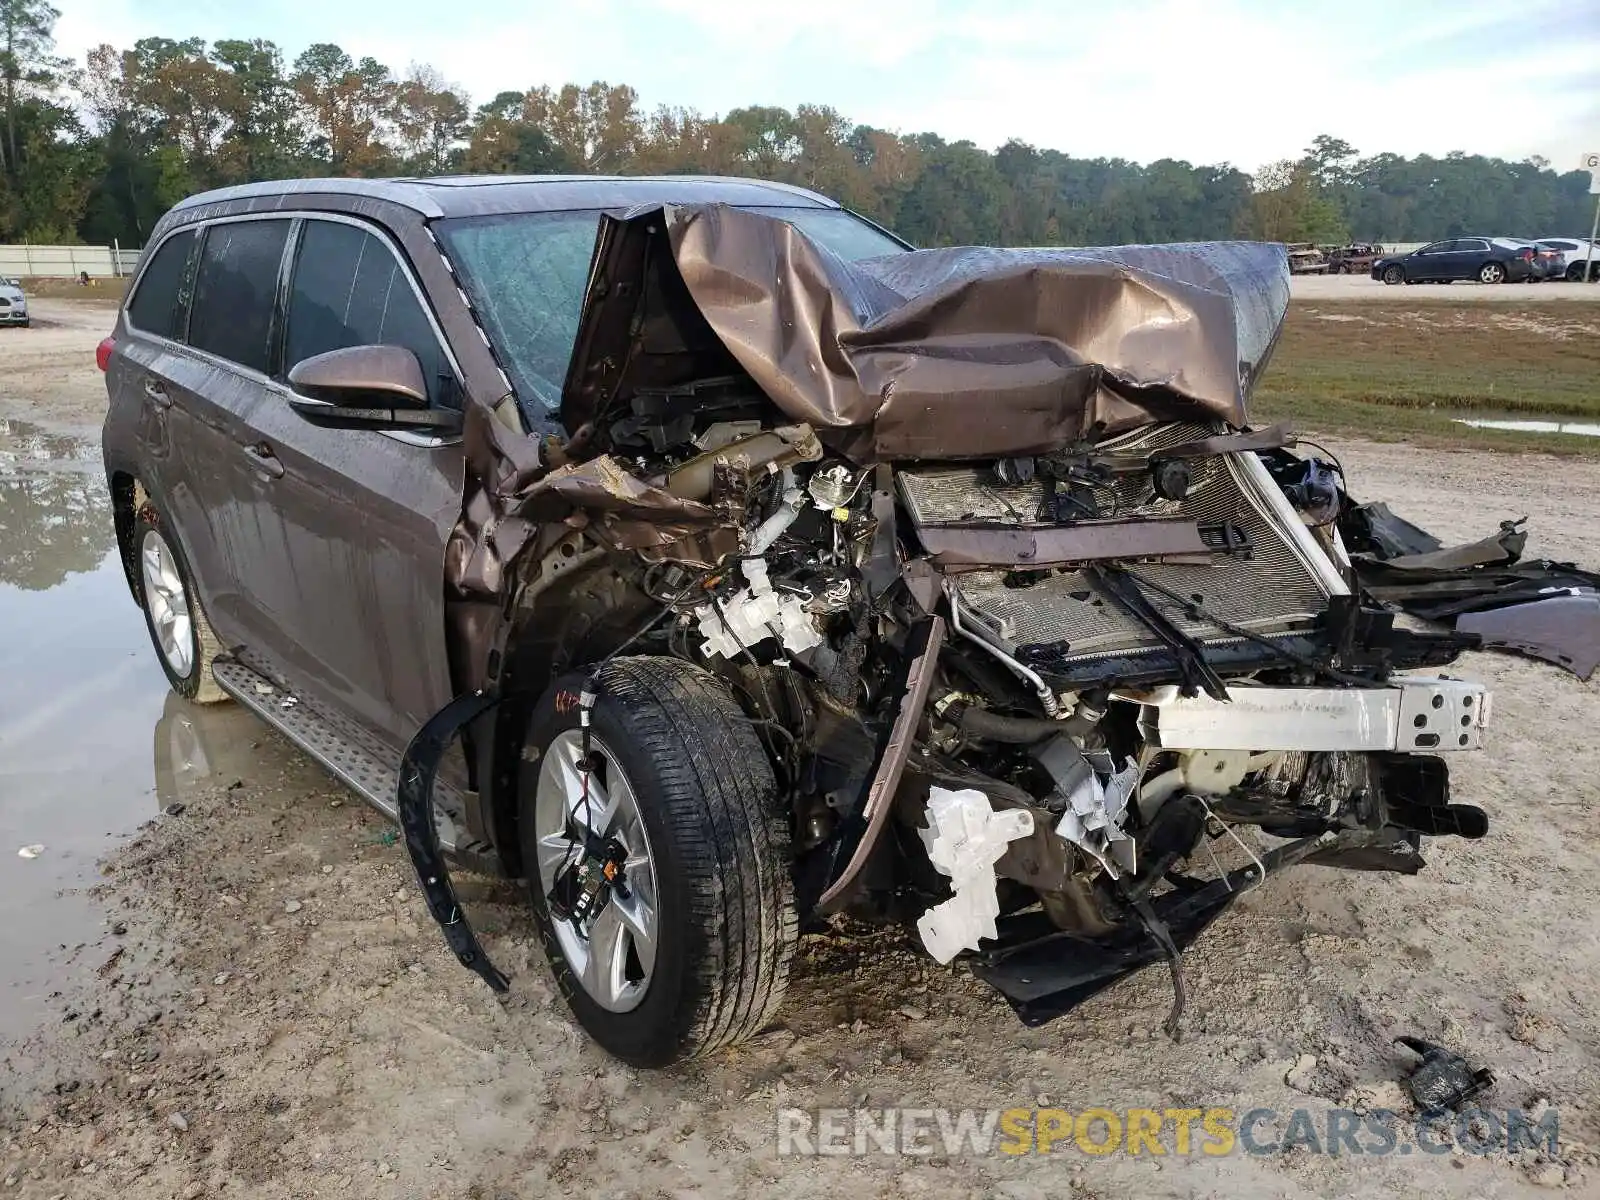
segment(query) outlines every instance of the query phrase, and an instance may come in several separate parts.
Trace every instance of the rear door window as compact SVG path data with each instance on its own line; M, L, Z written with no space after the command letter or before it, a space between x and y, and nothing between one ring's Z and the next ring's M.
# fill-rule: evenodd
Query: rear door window
M359 345L394 344L414 351L421 364L432 404L460 407L454 374L442 345L402 263L383 239L355 225L311 218L304 226L296 261L287 316L284 361L287 370L310 356Z
M196 241L195 230L183 230L166 239L153 254L128 305L127 316L133 327L143 332L175 340L182 339L184 313L189 301L193 282L193 252Z
M255 371L270 374L273 309L283 252L290 225L285 218L216 223L207 229L197 273L188 340L191 345Z

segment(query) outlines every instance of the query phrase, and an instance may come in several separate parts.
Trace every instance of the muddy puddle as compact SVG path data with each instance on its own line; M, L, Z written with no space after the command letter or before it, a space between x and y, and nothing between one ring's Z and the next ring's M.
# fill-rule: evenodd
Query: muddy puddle
M182 804L185 787L235 768L215 747L234 746L248 756L253 728L244 713L200 710L172 696L155 661L141 614L132 602L118 557L98 446L90 439L44 431L24 422L0 420L0 680L0 910L12 915L0 924L0 1041L16 1039L50 1015L49 998L68 980L102 962L111 920L88 891L98 877L97 859L116 842L172 804Z
M1492 416L1457 416L1452 418L1456 423L1471 427L1537 433L1553 433L1600 437L1600 422L1557 416L1514 416L1509 414Z

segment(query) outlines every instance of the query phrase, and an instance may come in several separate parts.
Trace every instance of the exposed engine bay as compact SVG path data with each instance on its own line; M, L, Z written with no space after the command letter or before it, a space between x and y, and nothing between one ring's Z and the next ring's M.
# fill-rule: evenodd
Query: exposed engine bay
M1148 426L1081 452L922 469L858 465L826 450L810 428L760 418L761 399L724 380L709 423L642 424L635 413L613 425L606 468L727 515L726 525L661 546L619 551L581 528L549 553L545 570L572 571L561 589L595 588L592 611L568 598L547 607L570 617L549 630L557 670L617 652L675 655L722 676L735 690L774 763L790 816L801 912L915 921L928 951L945 963L963 951L1029 1022L1056 1016L1140 964L1170 961L1240 893L1293 861L1416 872L1423 835L1483 836L1482 811L1450 802L1445 753L1478 747L1490 700L1479 685L1395 671L1446 664L1472 638L1408 633L1350 593L1336 530L1298 509L1255 450L1229 447L1291 440L1180 423ZM611 630L644 624L624 645Z
M1484 688L1437 674L1476 637L1409 630L1360 592L1338 527L1339 493L1322 458L1297 455L1293 436L1177 406L1172 418L1100 423L1036 449L1033 435L989 435L1007 454L892 455L782 405L730 356L657 332L635 320L632 358L598 356L581 333L568 395L581 391L586 363L608 363L580 421L552 443L518 517L539 527L511 569L495 685L510 692L621 654L675 656L717 675L733 691L771 760L789 823L801 921L838 914L915 924L925 948L942 963L964 954L1028 1024L1050 1020L1145 964L1168 963L1176 992L1168 1027L1176 1032L1185 997L1181 951L1245 891L1294 862L1409 873L1421 869L1423 836L1483 836L1484 812L1451 801L1446 755L1477 748L1491 707ZM458 913L441 899L453 945L469 965L487 966ZM605 887L604 847L594 847L573 886ZM675 370L646 372L652 336Z

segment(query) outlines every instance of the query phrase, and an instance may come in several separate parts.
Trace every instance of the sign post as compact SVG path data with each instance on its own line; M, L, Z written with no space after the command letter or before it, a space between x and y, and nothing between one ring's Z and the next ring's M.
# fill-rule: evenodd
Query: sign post
M1590 238L1587 244L1584 270L1582 282L1592 282L1594 249L1596 237L1600 235L1600 152L1590 152L1583 156L1583 166L1591 174L1590 193L1596 196L1596 210Z

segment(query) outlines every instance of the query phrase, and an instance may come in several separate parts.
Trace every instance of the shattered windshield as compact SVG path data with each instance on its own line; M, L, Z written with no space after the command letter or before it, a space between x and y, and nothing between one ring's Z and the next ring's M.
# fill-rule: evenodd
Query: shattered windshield
M509 375L525 416L532 423L546 423L559 408L562 385L576 335L600 210L513 214L444 220L434 227ZM810 207L764 207L759 212L789 221L815 242L848 261L904 252L906 247L884 231L844 210Z

